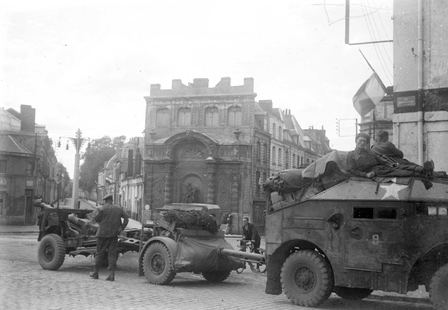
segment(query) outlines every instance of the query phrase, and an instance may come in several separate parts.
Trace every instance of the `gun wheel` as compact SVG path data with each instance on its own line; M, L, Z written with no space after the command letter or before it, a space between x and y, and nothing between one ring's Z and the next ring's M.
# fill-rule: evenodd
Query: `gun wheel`
M143 259L143 267L144 273L147 279L151 283L161 285L166 285L170 283L174 278L176 273L172 267L172 263L173 259L167 247L163 243L159 242L156 242L148 246Z
M65 259L66 249L64 242L60 236L55 234L48 234L42 238L38 248L38 259L39 263L43 269L48 270L55 270L59 269L62 265Z

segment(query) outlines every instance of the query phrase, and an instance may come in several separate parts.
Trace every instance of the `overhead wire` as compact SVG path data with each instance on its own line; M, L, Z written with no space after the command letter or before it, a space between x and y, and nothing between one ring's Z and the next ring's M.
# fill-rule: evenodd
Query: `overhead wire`
M370 37L372 41L378 41L380 37L379 31L374 18L372 14L378 12L378 9L372 13L367 11L367 8L372 8L369 4L364 1L362 1L361 7ZM375 44L374 49L377 56L380 61L380 65L388 80L390 84L391 82L389 76L391 72L387 65L381 50L379 49L377 44Z

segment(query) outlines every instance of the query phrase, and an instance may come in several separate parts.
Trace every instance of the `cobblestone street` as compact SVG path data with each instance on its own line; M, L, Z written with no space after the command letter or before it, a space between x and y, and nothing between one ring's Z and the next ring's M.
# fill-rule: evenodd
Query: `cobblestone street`
M18 234L0 235L0 309L76 310L81 309L275 309L311 309L295 306L282 294L278 296L264 294L266 275L253 273L248 268L241 274L233 272L227 280L218 284L210 284L202 276L189 273L179 273L168 287L150 284L144 277L138 277L137 253L127 253L119 257L115 283L105 281L107 270L101 270L99 280L90 279L88 275L94 260L90 257L66 257L64 264L58 271L43 270L37 261L37 243L35 235L22 235ZM387 299L370 298L362 301L349 301L341 299L334 295L318 309L387 309L391 310L420 309L431 309L430 305L423 300L417 303L392 301Z

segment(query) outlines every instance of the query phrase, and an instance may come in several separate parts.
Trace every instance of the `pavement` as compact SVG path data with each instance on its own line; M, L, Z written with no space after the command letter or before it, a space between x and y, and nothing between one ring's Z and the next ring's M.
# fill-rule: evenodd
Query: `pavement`
M426 291L424 286L420 286L416 291L410 292L404 295L396 293L379 291L374 291L367 299L386 300L403 302L424 303L430 303L429 298L429 293ZM38 235L39 230L37 225L26 225L22 226L14 225L0 225L0 234L34 234ZM240 235L226 235L225 237L228 242L236 249L237 240L243 237ZM86 200L80 200L81 202L80 209L94 209L96 204L95 202ZM67 199L65 203L59 206L62 208L73 208L73 203L71 203L70 199ZM261 247L265 249L265 241L263 236L261 242Z

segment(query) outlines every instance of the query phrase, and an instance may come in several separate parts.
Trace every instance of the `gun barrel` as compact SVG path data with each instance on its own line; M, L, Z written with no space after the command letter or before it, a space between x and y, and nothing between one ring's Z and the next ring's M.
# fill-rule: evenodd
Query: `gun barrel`
M225 249L221 249L221 254L234 257L240 258L244 260L248 260L255 261L260 263L264 263L265 261L265 256L262 254L245 252L236 250Z

